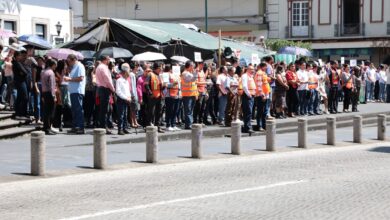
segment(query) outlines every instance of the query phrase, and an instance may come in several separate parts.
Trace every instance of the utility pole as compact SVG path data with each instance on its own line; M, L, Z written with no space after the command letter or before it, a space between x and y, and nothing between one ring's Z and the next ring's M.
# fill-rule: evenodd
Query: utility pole
M205 32L208 33L208 0L205 0Z

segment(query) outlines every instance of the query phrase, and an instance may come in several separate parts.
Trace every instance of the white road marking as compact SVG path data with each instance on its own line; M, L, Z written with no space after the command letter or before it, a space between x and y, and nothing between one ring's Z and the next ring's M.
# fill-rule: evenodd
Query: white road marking
M132 211L137 210L144 209L171 204L175 203L192 201L216 197L224 196L233 194L249 192L253 191L257 191L265 189L273 188L281 186L292 185L301 183L308 182L308 180L298 180L294 181L289 181L272 184L268 185L242 189L222 192L207 194L196 196L163 201L152 203L142 205L130 206L132 207L110 210L83 215L60 219L61 220L78 220L104 216Z

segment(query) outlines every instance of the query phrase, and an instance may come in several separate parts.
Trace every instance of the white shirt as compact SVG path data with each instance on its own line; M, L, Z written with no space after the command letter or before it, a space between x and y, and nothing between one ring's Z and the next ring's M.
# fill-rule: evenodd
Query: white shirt
M299 80L299 81L303 82L307 82L308 80L308 72L306 70L302 70L300 68L297 72L297 76ZM300 84L297 90L308 90L308 84L306 83L302 84Z
M221 89L225 94L226 92L225 86L226 84L227 76L224 74L219 74L217 77L216 85L217 83L217 85L221 85L222 88ZM219 94L220 95L222 95L221 91Z
M370 69L368 77L371 82L375 83L376 81L376 70L374 69Z
M390 68L388 68L386 74L387 79L390 79ZM390 80L387 80L387 83L385 84L390 85Z
M382 70L381 72L380 70L378 76L379 74L379 82L385 84L387 83L387 76L386 72Z
M120 98L124 100L127 100L131 98L130 87L130 86L127 80L122 77L120 77L116 82L116 95Z
M248 77L249 77L247 73L246 73L241 76L242 86L243 90L248 97L252 97L252 95L250 93L248 86Z

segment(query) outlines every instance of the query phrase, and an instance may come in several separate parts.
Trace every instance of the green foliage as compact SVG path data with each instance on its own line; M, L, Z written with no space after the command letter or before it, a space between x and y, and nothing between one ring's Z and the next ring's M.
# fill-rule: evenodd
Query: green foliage
M294 41L279 39L267 39L266 42L267 48L277 52L280 49L287 46L294 46L304 48L310 50L311 50L312 44L311 46L311 42Z

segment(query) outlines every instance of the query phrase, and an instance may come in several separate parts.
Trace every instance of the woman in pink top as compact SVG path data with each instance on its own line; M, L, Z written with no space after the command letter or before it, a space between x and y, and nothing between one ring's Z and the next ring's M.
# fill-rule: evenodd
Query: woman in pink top
M139 96L139 101L141 105L140 118L142 120L141 124L145 129L146 124L146 120L145 119L147 116L146 112L147 112L147 100L148 95L146 90L145 87L145 83L149 74L150 74L152 70L149 68L147 68L144 72L142 76L138 78L137 83L137 92Z

